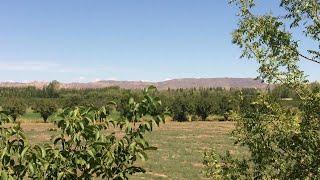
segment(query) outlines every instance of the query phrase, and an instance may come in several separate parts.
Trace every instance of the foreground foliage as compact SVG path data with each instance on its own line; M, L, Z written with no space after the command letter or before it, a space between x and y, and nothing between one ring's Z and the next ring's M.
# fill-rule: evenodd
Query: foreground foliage
M233 35L233 42L243 48L243 57L256 59L260 66L260 78L271 83L279 83L295 92L299 99L299 106L295 108L288 108L277 102L268 94L262 93L250 107L247 111L236 114L237 124L234 134L237 139L236 143L248 148L250 156L241 158L236 158L230 153L220 157L214 150L204 153L205 174L215 179L320 179L320 90L309 87L304 74L298 67L298 62L303 59L318 64L320 51L308 49L308 55L302 55L299 48L299 41L294 39L292 32L298 30L302 30L305 36L319 45L320 36L320 1L312 0L282 0L280 5L286 12L286 16L276 16L271 14L255 15L253 9L255 5L253 0L233 0L238 6L240 19L238 28ZM285 24L290 24L289 29Z
M91 179L94 177L99 177L107 179L127 179L129 175L137 173L144 172L143 168L136 166L136 162L139 158L143 160L147 158L146 151L157 149L150 145L144 138L145 133L152 131L155 124L158 125L164 121L164 113L159 111L161 104L158 98L154 98L149 95L152 88L145 90L143 99L137 103L132 97L128 103L129 110L116 118L107 117L109 107L103 107L99 110L89 107L78 107L66 109L58 115L58 119L55 123L60 133L60 136L54 138L52 143L46 144L30 145L19 124L7 127L2 125L12 120L10 116L1 114L0 123L0 135L1 139L0 144L0 171L1 179L23 179L27 178L38 179ZM120 132L114 132L111 127L118 129ZM103 112L104 114L102 122L100 122Z

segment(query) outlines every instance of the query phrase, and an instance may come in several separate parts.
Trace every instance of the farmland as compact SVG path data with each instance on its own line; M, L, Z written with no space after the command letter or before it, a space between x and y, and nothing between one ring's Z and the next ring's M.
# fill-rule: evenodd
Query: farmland
M320 0L284 0L268 2L252 0L204 1L140 1L134 2L102 1L90 3L81 1L69 2L34 2L3 2L0 11L1 32L0 73L0 180L21 180L25 179L46 180L88 180L193 179L235 180L294 179L320 180L320 72L315 65L320 65ZM238 58L252 62L245 64L236 62ZM231 43L240 49L235 50Z
M147 170L147 173L133 176L133 179L196 179L204 178L201 173L202 169L202 154L207 149L213 147L218 151L222 153L226 150L232 150L233 153L240 155L243 153L243 149L233 146L233 140L230 134L234 126L234 122L184 122L182 123L169 121L162 125L153 132L147 135L146 137L152 145L158 146L158 150L148 152L149 158L147 161L139 161L139 164ZM49 141L51 137L57 133L57 132L49 130L55 127L50 123L39 123L32 119L32 121L22 123L22 127L32 143L43 143ZM32 115L27 114L24 118L25 120Z
M217 88L162 90L158 90L153 87L142 90L127 90L116 87L112 87L100 89L61 89L59 82L51 82L48 86L42 89L36 89L31 87L23 88L0 88L1 112L5 115L11 116L12 121L8 124L12 129L1 129L5 133L10 134L20 130L14 128L20 123L25 135L16 137L15 133L8 137L7 146L11 147L10 142L14 143L16 138L25 141L24 151L28 153L27 157L31 160L47 164L53 164L52 169L45 170L52 173L55 178L62 168L64 178L81 178L85 175L100 178L105 178L95 172L97 168L101 173L110 173L105 176L135 179L206 179L205 173L208 166L204 157L204 152L215 152L222 158L227 151L237 159L245 159L250 155L246 149L235 144L235 139L230 133L235 129L236 119L234 112L241 114L248 114L255 108L252 103L263 93L271 97L272 102L276 102L289 109L298 107L299 102L295 93L286 87L280 86L265 90L257 89L233 89ZM27 176L42 177L41 169L37 175L33 170L37 166L37 162L31 163L27 161L25 166L28 172ZM59 153L63 154L57 162L54 158ZM316 89L319 84L314 84L311 88ZM47 149L38 150L38 146ZM51 157L42 154L51 153ZM38 158L32 158L35 152ZM104 165L105 161L113 164ZM45 162L40 158L48 158ZM104 155L100 154L100 151L104 151ZM69 170L66 165L74 169ZM161 127L155 127L158 123Z

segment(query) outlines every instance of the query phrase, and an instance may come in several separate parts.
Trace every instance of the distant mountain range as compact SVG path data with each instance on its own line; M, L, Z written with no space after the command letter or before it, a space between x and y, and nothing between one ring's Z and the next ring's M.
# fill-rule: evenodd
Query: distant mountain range
M168 89L168 88L173 89L184 88L182 89L195 88L207 88L211 87L216 88L214 87L231 88L250 88L265 89L268 85L252 78L184 78L182 79L174 79L165 81L157 82L133 81L124 81L106 80L94 82L82 83L75 82L73 83L61 83L61 88L65 88L70 89L74 88L77 89L100 88L115 86L126 89L142 89L151 85L156 87L161 90ZM0 83L0 87L21 87L34 86L37 88L42 88L48 84L48 82L41 82L35 81L27 83L11 82L4 82Z
M177 89L181 88L185 89L194 88L208 88L212 87L214 88L218 87L227 88L250 88L265 89L268 85L252 78L185 78L183 79L174 79L165 81L157 82L133 81L118 81L110 80L93 82L83 83L73 82L75 83L61 83L61 88L72 89L78 89L99 88L103 88L107 87L116 86L126 89L141 89L147 87L151 85L155 86L159 89L162 90L170 88L171 89ZM37 88L42 88L48 84L48 82L41 82L36 81L27 83L11 82L1 82L0 87L21 87L34 86Z

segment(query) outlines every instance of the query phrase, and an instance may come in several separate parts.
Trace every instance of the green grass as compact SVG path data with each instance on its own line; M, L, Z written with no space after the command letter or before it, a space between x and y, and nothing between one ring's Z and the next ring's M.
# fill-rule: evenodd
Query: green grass
M233 122L193 122L181 123L171 122L158 129L147 137L151 144L158 146L158 151L149 152L149 160L141 163L142 166L147 170L147 174L137 175L132 179L200 179L204 178L201 173L202 167L202 156L204 151L209 148L215 148L218 152L222 153L227 150L231 150L235 153L240 154L244 151L233 145L233 140L230 133L233 128Z
M27 109L25 114L17 119L20 121L27 122L39 122L37 121L41 122L42 119L39 113L36 113L31 110L32 109Z
M187 122L183 123L173 122L168 122L156 129L151 133L146 136L151 145L158 147L157 151L148 151L149 159L144 162L141 161L137 163L146 169L147 173L143 174L139 174L132 177L129 179L204 179L201 173L202 167L202 155L205 150L214 147L218 152L222 153L230 149L234 154L239 155L243 154L244 150L233 145L233 138L229 135L234 126L234 122L199 122ZM41 143L49 141L52 135L57 133L48 130L54 126L50 123L31 123L23 123L22 126L26 133L30 138L31 143Z
M27 109L25 114L18 118L18 121L23 122L44 122L44 121L40 114L35 112L30 108ZM54 118L53 116L55 115L52 115L52 116L48 118L48 122L49 122Z

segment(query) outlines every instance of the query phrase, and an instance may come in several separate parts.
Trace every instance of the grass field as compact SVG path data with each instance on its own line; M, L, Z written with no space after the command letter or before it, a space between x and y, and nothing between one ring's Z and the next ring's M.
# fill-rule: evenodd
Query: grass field
M202 179L203 177L201 173L202 167L202 155L205 150L213 147L219 152L223 153L226 150L232 150L232 152L242 154L243 150L234 146L233 144L233 140L230 133L235 125L231 122L201 122L187 122L186 123L170 122L162 126L148 136L149 141L158 147L158 150L149 153L149 160L143 163L142 166L146 168L147 173L136 177L133 179Z
M233 153L241 155L243 151L242 149L233 145L233 140L230 134L235 124L231 122L201 122L187 122L183 123L173 122L168 122L160 127L155 129L155 131L147 135L147 138L151 144L158 147L157 151L148 151L149 159L144 162L138 162L147 170L147 174L140 174L133 177L130 179L202 179L204 178L201 173L202 167L202 155L205 150L212 147L216 149L217 151L222 153L226 150L232 150ZM48 130L54 126L50 123L39 123L30 122L21 124L26 133L29 137L32 144L45 142L50 140L51 136L57 133Z

